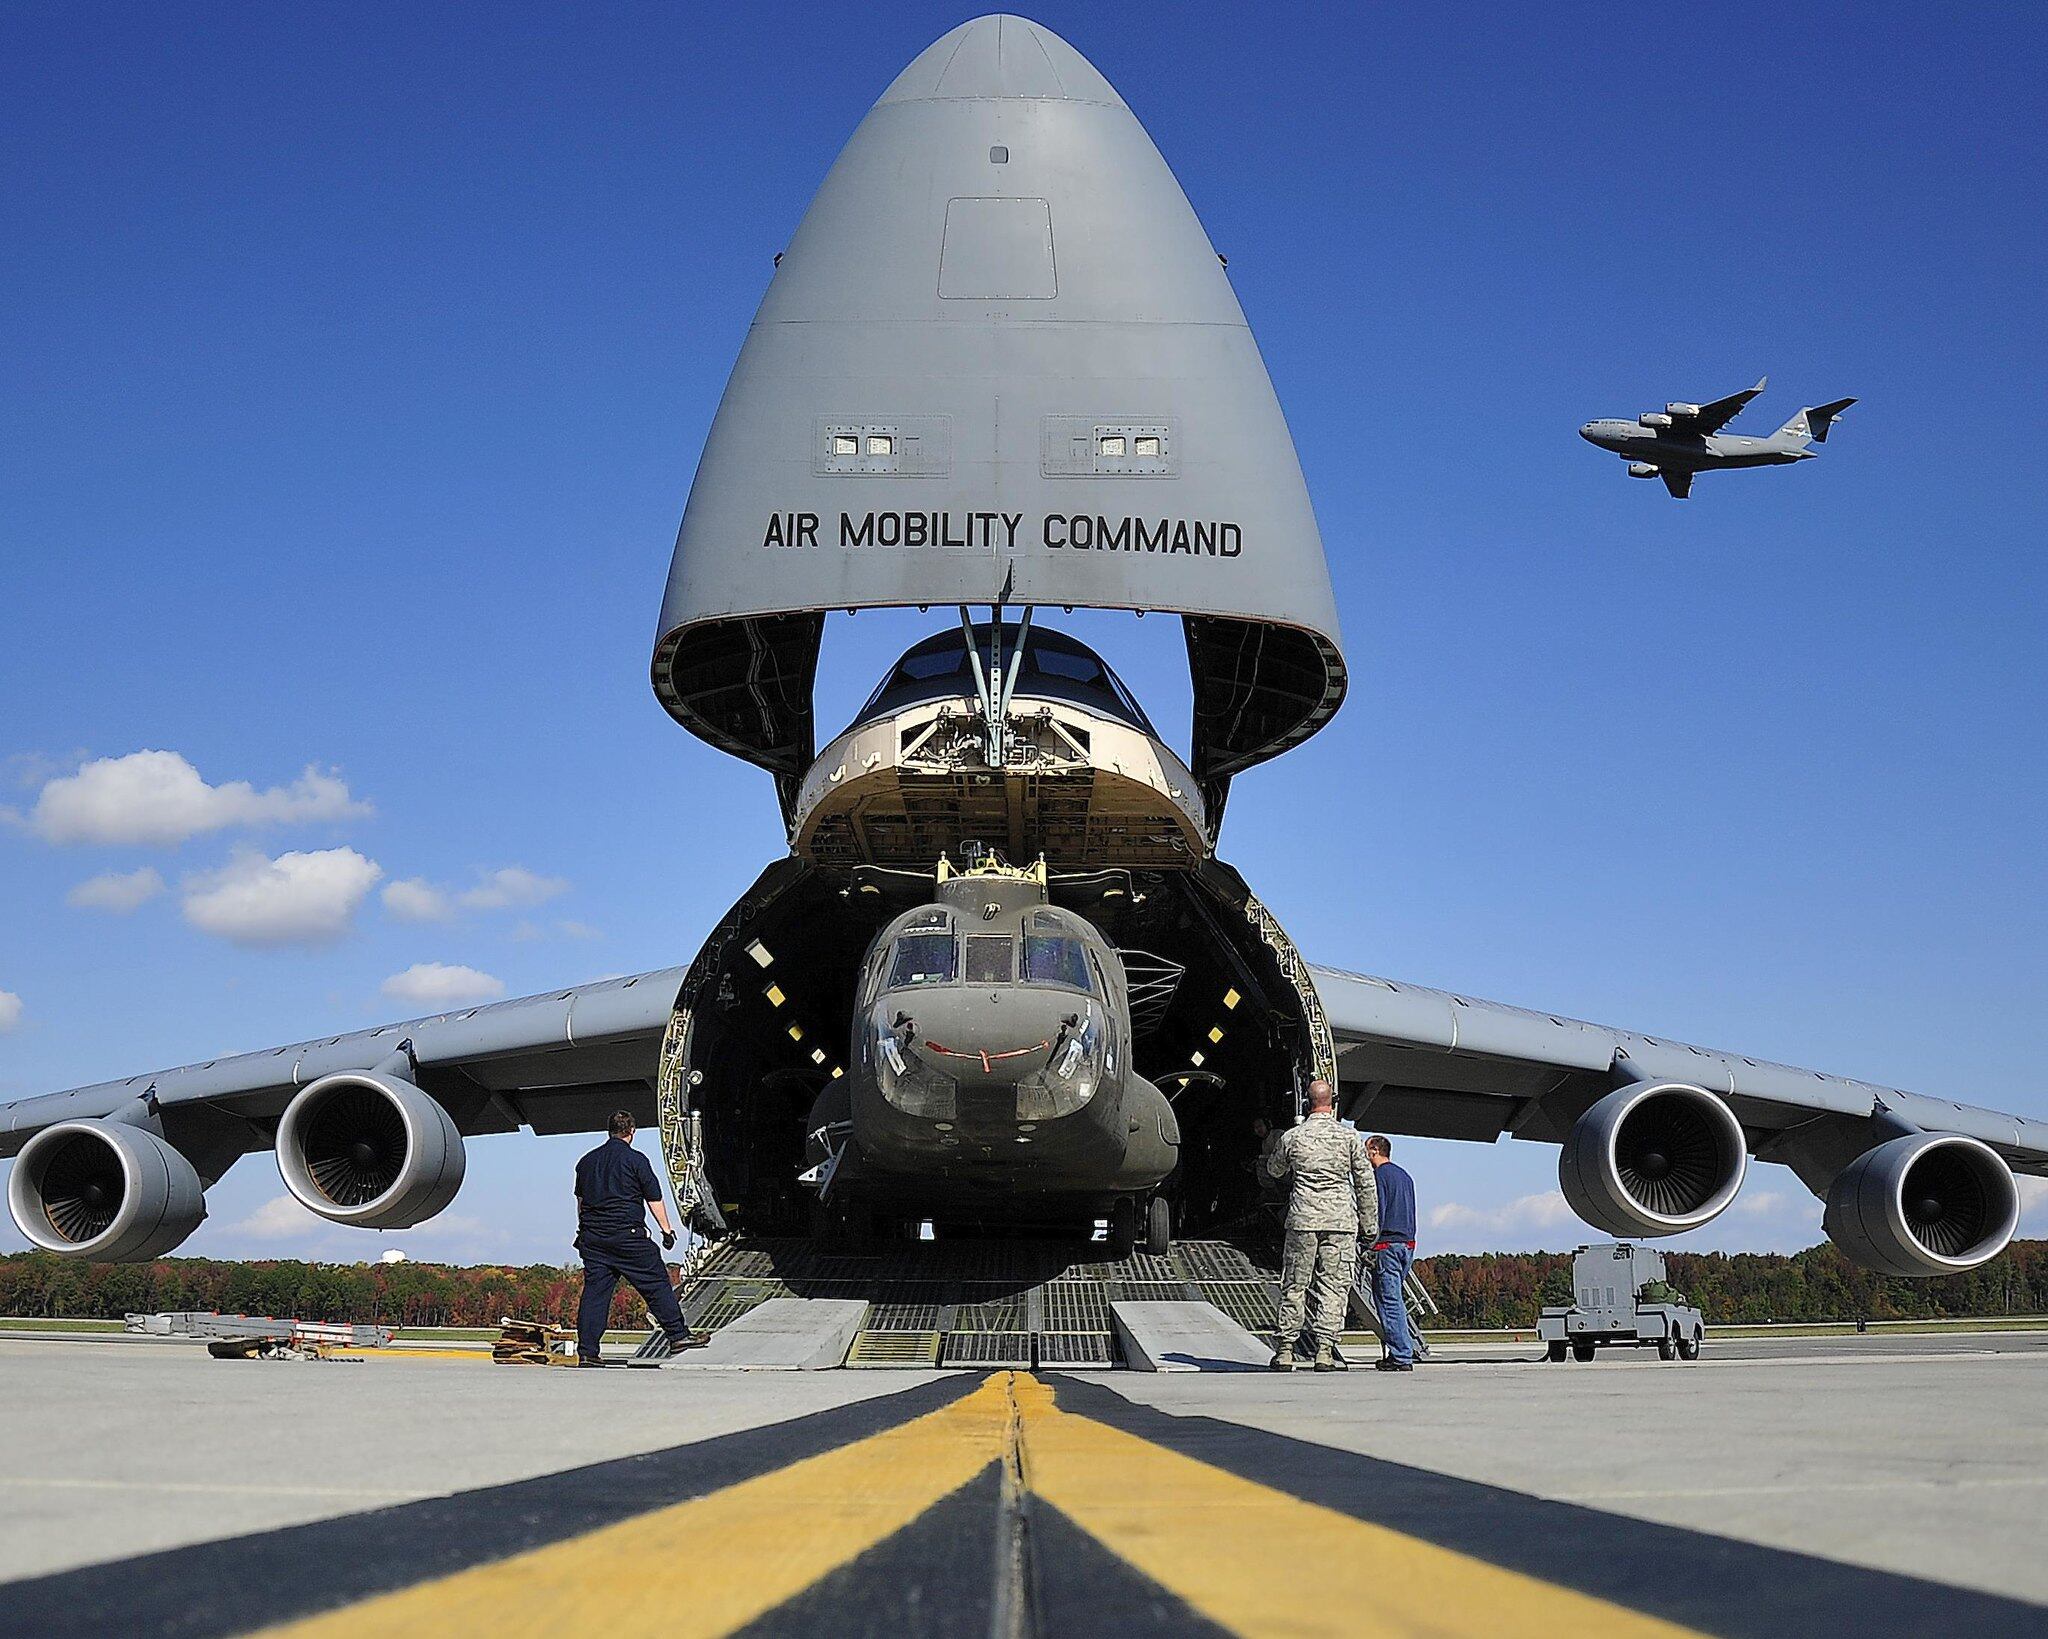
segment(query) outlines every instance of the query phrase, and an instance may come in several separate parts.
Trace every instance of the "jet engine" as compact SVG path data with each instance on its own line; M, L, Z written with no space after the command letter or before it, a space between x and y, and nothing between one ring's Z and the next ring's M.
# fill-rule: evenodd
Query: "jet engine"
M1959 1134L1911 1133L1875 1146L1850 1163L1828 1188L1824 1230L1853 1263L1892 1275L1924 1277L1970 1270L2002 1252L2016 1230L2021 1206L2012 1170L1987 1144Z
M1655 478L1658 474L1659 470L1654 464L1642 462L1630 462L1627 469L1628 476L1635 478Z
M190 1160L149 1130L112 1121L71 1119L38 1132L20 1151L8 1184L8 1207L21 1232L39 1248L69 1256L112 1261L142 1261L163 1255L184 1241L205 1217L203 1186Z
M335 1222L364 1228L397 1229L414 1226L444 1209L457 1193L465 1173L465 1153L460 1133L445 1108L410 1082L388 1072L337 1072L310 1083L288 1104L278 1127L276 1149L282 1180L292 1195L314 1213Z
M1559 1155L1560 1185L1574 1211L1588 1223L1618 1237L1668 1235L1695 1228L1713 1219L1732 1202L1746 1174L1747 1146L1743 1129L1726 1102L1700 1087L1677 1082L1627 1086L1600 1099L1576 1122Z
M1670 417L1695 417L1701 414L1702 407L1697 404L1678 402L1667 403L1666 412Z
M1674 423L1674 418L1671 414L1651 412L1640 415L1638 419L1640 425L1646 428L1670 428Z

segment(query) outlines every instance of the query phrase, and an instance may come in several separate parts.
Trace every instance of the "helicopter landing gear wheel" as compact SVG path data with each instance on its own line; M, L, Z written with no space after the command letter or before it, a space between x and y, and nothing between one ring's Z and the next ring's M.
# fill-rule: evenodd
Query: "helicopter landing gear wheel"
M1145 1251L1154 1256L1163 1256L1168 1252L1171 1242L1171 1210L1169 1202L1162 1196L1154 1196L1149 1203L1146 1214Z

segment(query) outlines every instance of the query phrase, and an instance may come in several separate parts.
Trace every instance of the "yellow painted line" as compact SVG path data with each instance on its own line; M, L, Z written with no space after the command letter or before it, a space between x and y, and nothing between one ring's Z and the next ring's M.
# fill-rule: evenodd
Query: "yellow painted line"
M671 1505L590 1533L269 1631L350 1638L487 1631L496 1639L582 1634L687 1636L724 1634L775 1608L902 1528L1004 1456L1013 1403L1004 1380L995 1377L963 1399L898 1427L688 1502Z
M1692 1631L1287 1495L1055 1406L1050 1389L1026 1375L1016 1381L1025 1486L1127 1562L1220 1625L1249 1636L1486 1634L1491 1639L1546 1639L1561 1633L1665 1639Z

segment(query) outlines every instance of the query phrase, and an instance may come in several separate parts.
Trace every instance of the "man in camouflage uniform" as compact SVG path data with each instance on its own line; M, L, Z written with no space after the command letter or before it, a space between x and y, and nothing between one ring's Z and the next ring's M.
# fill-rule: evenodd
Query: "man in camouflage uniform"
M1266 1165L1272 1178L1293 1177L1286 1223L1277 1328L1279 1347L1271 1363L1273 1370L1292 1370L1300 1363L1296 1348L1307 1312L1315 1340L1314 1369L1320 1372L1346 1369L1336 1347L1354 1276L1360 1234L1370 1243L1378 1231L1378 1204L1373 1169L1356 1134L1336 1120L1333 1088L1320 1078L1309 1085L1309 1116L1282 1136Z

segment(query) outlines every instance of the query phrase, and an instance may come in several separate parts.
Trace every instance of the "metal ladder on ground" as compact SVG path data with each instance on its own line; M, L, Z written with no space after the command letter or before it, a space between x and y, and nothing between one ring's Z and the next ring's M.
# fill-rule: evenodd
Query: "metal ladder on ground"
M1374 1281L1375 1255L1368 1249L1360 1254L1352 1288L1352 1311L1380 1341L1384 1350L1386 1340L1379 1316ZM1418 1324L1422 1318L1440 1316L1441 1308L1411 1267L1403 1285L1415 1355L1418 1360L1427 1360L1432 1352Z

